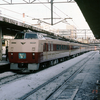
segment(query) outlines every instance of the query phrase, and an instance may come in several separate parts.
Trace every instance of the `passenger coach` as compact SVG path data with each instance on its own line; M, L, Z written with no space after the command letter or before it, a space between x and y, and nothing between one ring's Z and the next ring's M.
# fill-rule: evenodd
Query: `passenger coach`
M38 70L40 68L49 66L54 65L60 62L65 60L69 57L78 55L78 54L92 50L90 46L88 45L76 43L71 43L67 41L58 40L56 39L44 38L42 33L34 32L18 32L15 37L15 39L11 40L10 39L8 51L9 60L11 64L10 65L10 69L15 70L25 70L29 71Z

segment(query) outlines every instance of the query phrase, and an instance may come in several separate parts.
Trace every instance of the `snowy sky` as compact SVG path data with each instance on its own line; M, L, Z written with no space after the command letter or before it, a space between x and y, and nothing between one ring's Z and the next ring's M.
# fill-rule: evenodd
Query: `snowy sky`
M49 23L51 23L51 21L49 20L44 20L41 18L49 18L51 17L51 13L50 9L51 5L49 4L25 4L21 5L22 4L18 5L0 5L1 15L6 16L13 19L17 20L22 21L24 20L26 23L33 24L37 24L38 21L36 19L35 21L31 19L35 18L38 18L43 21L45 21ZM62 22L53 26L52 27L52 28L61 29L65 29L66 27L66 25L70 24L75 26L76 28L81 29L89 29L89 27L82 14L79 8L76 3L55 3L53 7L54 7L54 18L63 18L61 19L57 20L59 19L54 20L54 24L55 23L65 18L67 18L71 17L73 19L69 19L65 20L67 21L66 23L62 23ZM23 20L23 15L21 14L25 13L25 15L26 15L24 19ZM39 0L37 1L41 1L43 0Z

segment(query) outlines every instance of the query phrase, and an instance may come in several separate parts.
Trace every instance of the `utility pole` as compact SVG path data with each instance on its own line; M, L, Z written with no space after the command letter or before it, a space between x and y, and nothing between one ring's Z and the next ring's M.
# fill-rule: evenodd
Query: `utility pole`
M53 0L51 0L51 25L53 25Z

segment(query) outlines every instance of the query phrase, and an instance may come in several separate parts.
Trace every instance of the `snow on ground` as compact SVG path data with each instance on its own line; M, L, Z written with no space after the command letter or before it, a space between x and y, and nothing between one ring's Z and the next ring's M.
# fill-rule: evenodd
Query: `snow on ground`
M100 54L98 53L96 53L94 57L92 57L94 58L90 60L82 72L79 74L77 76L73 81L82 79L82 76L84 80L75 98L75 100L81 100L79 99L84 100L96 100L98 99L93 99L98 95L94 92L93 94L93 91L96 91L97 90L96 85L97 80L100 80Z
M78 62L91 54L92 53L97 51L92 51L87 53L86 53L82 55L72 59L59 64L54 66L38 72L36 73L30 74L27 76L23 78L18 79L12 82L10 82L2 86L0 86L0 100L15 100L19 98L25 94L29 92L40 85L48 80L54 76L58 74L64 70L68 68Z
M8 75L11 76L9 75L14 75L16 73L10 72L3 72L5 73L0 73L0 79L8 76Z

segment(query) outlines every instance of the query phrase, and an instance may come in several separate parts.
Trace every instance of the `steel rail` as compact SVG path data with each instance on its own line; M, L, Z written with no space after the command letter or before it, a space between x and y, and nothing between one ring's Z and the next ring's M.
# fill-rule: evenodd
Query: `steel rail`
M87 59L89 60L86 60L82 66L71 75L73 76L70 76L67 80L66 79L62 85L60 85L56 90L55 88L55 92L54 90L45 100L52 100L53 95L56 93L65 85L70 81L74 79L77 74L81 72L84 68L84 64L86 64L95 54L94 52L90 58ZM74 100L74 97L76 96L74 96L72 100ZM61 91L60 92L64 91L64 89ZM76 94L78 91L77 89L77 91ZM78 88L79 90L79 87ZM56 99L57 99L57 98L56 97Z
M28 75L24 75L14 74L15 75L11 75L6 77L0 78L0 85L6 84L17 79L27 76Z
M7 78L17 75L15 73L14 75L10 75L5 77L0 78L0 81Z

